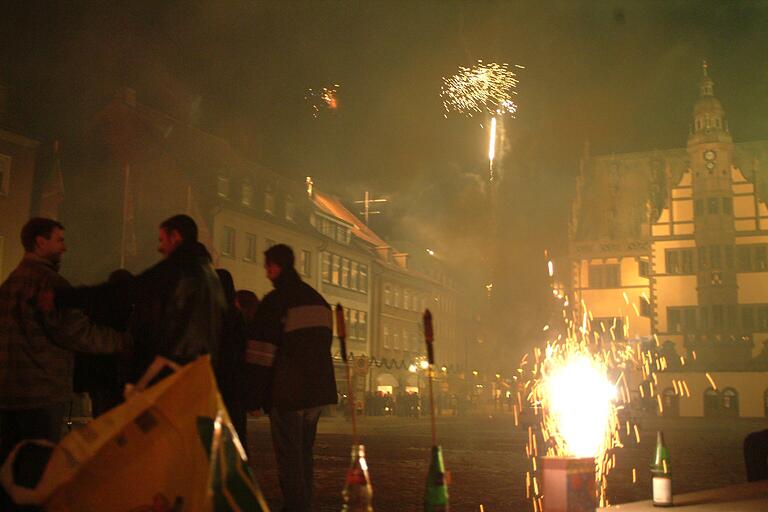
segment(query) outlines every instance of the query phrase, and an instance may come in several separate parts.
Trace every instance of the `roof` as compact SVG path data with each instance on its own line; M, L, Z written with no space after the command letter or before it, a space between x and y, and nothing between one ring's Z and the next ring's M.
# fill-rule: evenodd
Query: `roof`
M376 247L388 246L387 242L382 239L362 221L345 207L339 199L332 196L315 191L313 195L314 202L321 211L338 219L352 226L352 234L358 238Z

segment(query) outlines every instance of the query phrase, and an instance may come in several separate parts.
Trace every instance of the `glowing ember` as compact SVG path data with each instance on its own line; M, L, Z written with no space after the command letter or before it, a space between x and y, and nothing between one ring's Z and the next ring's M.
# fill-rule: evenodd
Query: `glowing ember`
M588 354L573 354L564 359L554 355L544 361L542 387L542 403L549 416L552 428L551 433L560 450L560 455L580 457L597 457L606 447L606 435L610 427L616 396L616 389L609 380L605 366L592 359Z
M323 110L336 110L339 104L338 95L339 84L336 84L317 90L311 88L306 91L305 99L312 109L312 114L314 118L318 118Z

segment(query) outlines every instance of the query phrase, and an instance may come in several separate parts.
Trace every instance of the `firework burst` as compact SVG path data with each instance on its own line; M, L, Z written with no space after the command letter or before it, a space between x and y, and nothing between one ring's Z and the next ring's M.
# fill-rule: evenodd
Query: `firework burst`
M329 110L333 111L337 109L339 105L338 90L341 86L338 84L334 84L327 87L323 87L320 89L315 89L311 88L307 90L304 98L312 110L312 116L317 119L320 116L322 111Z
M459 72L450 77L443 77L443 84L441 91L446 118L448 113L453 112L471 117L477 114L487 114L493 116L509 114L514 115L517 110L517 106L513 98L516 94L515 89L518 82L516 73L510 69L508 64L487 63L479 62L470 68L460 67ZM521 69L523 66L514 66Z

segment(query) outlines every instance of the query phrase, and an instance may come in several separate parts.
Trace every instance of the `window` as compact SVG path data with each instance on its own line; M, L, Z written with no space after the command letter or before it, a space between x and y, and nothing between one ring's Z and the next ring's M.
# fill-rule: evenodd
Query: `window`
M398 308L401 306L400 299L400 290L398 287L394 287L394 301L393 303L394 307Z
M620 269L618 264L612 264L608 265L589 265L589 288L617 288L620 286L619 279L619 273Z
M357 330L358 332L358 314L357 310L351 309L346 309L349 313L349 323L348 321L349 328L348 333L349 331L349 338L352 340L358 340Z
M724 248L724 261L726 269L734 269L734 248L730 245L725 245Z
M731 304L726 306L726 311L725 309L726 317L726 327L733 333L737 327L738 319L738 310L736 304Z
M393 335L393 347L395 350L399 350L400 348L400 337L398 333L396 331Z
M285 216L286 220L293 221L295 212L295 205L293 200L291 196L287 194L285 201Z
M346 258L341 258L341 286L345 288L350 288L350 260Z
M707 332L710 327L710 321L709 308L706 306L701 306L699 309L700 317L700 321L699 330L703 332Z
M708 259L709 252L709 248L706 246L702 246L698 248L698 261L699 269L704 269L709 268L709 257Z
M719 414L720 402L720 398L718 392L712 388L709 388L705 390L703 397L704 407L704 416L707 417L715 416Z
M719 198L710 198L707 200L708 208L708 213L711 214L717 214L719 211L719 202L720 204Z
M662 393L662 415L666 417L675 417L679 416L679 398L674 389L672 388L666 388Z
M358 290L358 273L359 263L355 261L350 261L350 289Z
M367 313L364 311L359 311L358 314L358 339L362 341L367 341Z
M275 210L275 197L271 187L267 187L264 196L264 211L269 214L274 214Z
M694 273L694 253L692 248L687 248L683 249L669 249L665 250L665 266L667 274L676 275L689 275Z
M710 265L712 269L721 269L722 262L721 261L721 249L719 245L714 245L709 247Z
M235 229L229 226L224 226L222 231L221 248L221 255L235 257Z
M385 305L391 305L391 289L389 285L388 284L384 286L384 301Z
M724 323L724 311L722 305L712 305L712 314L711 318L712 322L712 328L718 331L722 330Z
M410 348L410 344L408 336L408 333L406 329L403 329L402 335L403 345L403 349L405 350L409 350Z
M322 252L322 281L326 283L331 283L331 255L327 252Z
M243 258L247 261L255 262L257 259L257 239L256 235L250 233L246 233L246 252Z
M761 272L768 271L768 245L764 244L758 245L743 245L737 246L737 270L740 272Z
M691 307L689 308L683 308L683 324L684 332L691 333L695 332L697 327L696 322L696 309Z
M368 269L367 265L362 265L362 263L359 267L359 273L358 290L363 293L367 293L368 289Z
M0 155L0 195L5 196L9 195L10 187L11 157L4 155Z
M666 250L665 254L666 274L681 274L681 268L679 251L671 250Z
M728 197L724 197L726 198L722 198L722 210L724 214L733 214L733 203L732 198Z
M682 317L680 309L674 308L668 308L667 322L668 324L668 332L673 333L678 333L682 332Z
M651 317L651 307L649 301L644 297L640 297L640 305L639 309L640 313L640 316L647 317Z
M389 348L390 344L390 335L388 326L385 325L383 328L383 344L384 348Z
M757 321L757 327L760 332L768 332L768 305L758 305L756 317Z
M742 329L747 333L753 332L755 325L754 313L754 309L750 306L742 306L742 319L741 317L742 325Z
M300 256L299 269L300 274L305 277L311 277L311 252L306 250L301 250Z
M242 186L242 196L241 201L243 205L248 206L252 206L253 194L253 189L250 183L246 182Z
M649 263L649 261L644 259L639 259L638 262L638 273L640 277L649 277L650 268Z
M217 181L217 192L219 196L224 198L228 197L229 193L229 177L219 175Z
M729 417L739 417L739 401L738 392L732 388L727 388L723 390L721 398L721 410L723 415Z
M406 288L403 292L403 308L407 310L410 310L410 291Z
M335 285L340 285L340 276L341 258L339 255L333 254L332 257L332 266L331 283Z

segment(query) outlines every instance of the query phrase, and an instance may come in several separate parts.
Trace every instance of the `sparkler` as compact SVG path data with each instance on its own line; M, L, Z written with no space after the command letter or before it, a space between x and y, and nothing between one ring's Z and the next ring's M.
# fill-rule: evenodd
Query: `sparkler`
M311 88L308 89L304 98L308 103L312 109L312 116L317 119L320 115L322 110L337 110L339 103L338 94L339 84L333 84L333 85L316 90Z

